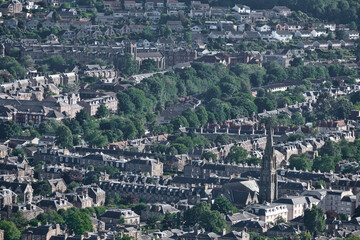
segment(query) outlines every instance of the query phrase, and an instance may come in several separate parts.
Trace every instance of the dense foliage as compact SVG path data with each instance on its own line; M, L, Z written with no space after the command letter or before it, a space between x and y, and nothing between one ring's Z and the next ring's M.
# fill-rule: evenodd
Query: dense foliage
M356 0L234 0L211 0L214 4L226 6L232 6L237 3L245 4L255 9L266 9L274 7L275 5L288 6L290 9L304 12L311 16L325 20L340 23L345 23L358 22L359 20L360 3Z
M221 215L219 211L215 210L211 210L211 206L208 203L204 202L200 202L192 208L188 210L185 211L184 216L185 224L188 226L195 226L195 224L200 224L198 225L206 230L206 231L220 233L226 228L226 223L224 219Z
M313 206L311 209L306 209L304 213L304 221L305 227L314 235L312 236L316 236L319 234L323 233L324 229L325 231L325 226L324 211L320 208L319 208L314 205Z
M326 141L324 146L319 150L319 156L313 159L307 154L302 154L291 157L290 162L290 168L295 168L299 170L319 170L323 172L327 172L334 171L336 164L344 160L352 162L358 162L360 154L359 150L360 144L360 140L356 139L354 143L350 143L345 140L341 140L340 142L336 143L332 141ZM343 173L354 173L358 171L359 167L350 167L350 166L342 170Z

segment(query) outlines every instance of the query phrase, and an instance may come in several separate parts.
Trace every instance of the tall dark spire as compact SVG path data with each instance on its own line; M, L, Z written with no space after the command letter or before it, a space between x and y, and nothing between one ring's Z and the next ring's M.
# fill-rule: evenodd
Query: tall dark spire
M260 180L260 201L264 202L265 201L270 203L278 198L278 189L277 174L276 159L274 151L273 136L273 129L270 128L269 133L267 137L267 141L266 146L262 160L262 164Z

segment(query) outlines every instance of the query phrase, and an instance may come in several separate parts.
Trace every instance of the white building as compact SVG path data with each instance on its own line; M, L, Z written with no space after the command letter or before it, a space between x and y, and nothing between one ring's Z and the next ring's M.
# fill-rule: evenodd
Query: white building
M242 13L249 13L249 15L251 11L250 7L249 7L245 5L236 5L231 9L235 11L235 12Z
M271 27L269 25L263 24L265 25L259 25L254 28L259 32L267 32L271 31Z
M272 203L273 204L267 203L263 203L265 204L253 204L246 207L247 211L259 216L260 220L265 222L266 223L275 223L277 220L282 218L286 221L288 221L288 210L286 205L284 204Z
M293 34L287 31L273 31L272 34L272 38L279 41L283 42L287 42L291 40L292 40L293 36Z
M320 200L318 206L324 210L325 212L331 210L332 210L339 214L353 215L354 211L356 207L357 198L356 197L351 191L335 190L318 189L318 190L305 191L302 195L307 196L312 196Z
M313 205L317 205L319 202L319 200L312 197L304 196L291 196L287 197L283 197L275 201L277 203L281 204L285 204L288 210L288 216L287 220L290 221L293 219L303 215L305 210L312 207Z

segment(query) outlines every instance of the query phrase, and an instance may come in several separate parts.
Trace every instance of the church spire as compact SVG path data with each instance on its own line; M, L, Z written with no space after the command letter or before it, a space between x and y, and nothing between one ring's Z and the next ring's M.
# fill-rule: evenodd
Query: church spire
M270 128L269 133L267 137L267 141L266 146L262 160L262 164L260 180L260 201L265 202L271 202L277 199L278 195L277 171L276 163L276 159L274 150L273 135L273 130L274 129Z

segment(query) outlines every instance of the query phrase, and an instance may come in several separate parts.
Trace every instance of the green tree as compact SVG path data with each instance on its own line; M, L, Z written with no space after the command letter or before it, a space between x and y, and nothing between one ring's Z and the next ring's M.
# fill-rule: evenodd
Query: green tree
M143 61L142 62L140 68L140 72L143 73L148 73L155 72L159 71L158 65L155 60L151 59L147 59Z
M296 113L292 114L291 119L293 124L299 126L301 126L305 124L305 118L298 112L294 112Z
M280 82L284 81L287 77L287 74L284 68L282 68L277 62L271 61L273 62L268 62L264 64L267 74L266 73L266 78L268 82Z
M215 210L211 210L211 206L207 203L205 202L201 202L197 204L192 208L185 211L184 214L185 225L188 226L193 226L196 224L198 224L207 231L212 232L221 233L226 226L226 222L219 212Z
M109 116L109 111L105 105L103 104L101 104L97 110L96 115L95 114L96 118L104 118Z
M182 116L184 116L189 124L189 127L198 127L200 124L199 120L196 113L191 109L190 108L182 112Z
M102 135L102 132L98 130L89 130L85 135L85 139L91 146L102 147L106 146L108 144L108 140L106 136Z
M83 212L79 212L72 210L71 209L70 213L66 214L65 221L66 225L67 225L71 232L77 235L81 235L88 231L93 231L93 226L90 218L87 214Z
M218 211L204 211L200 216L199 225L209 232L215 232L219 234L221 234L226 227L226 221Z
M320 189L324 188L325 189L326 188L326 184L324 180L318 180L320 181L316 181L313 185L315 188L316 189Z
M309 158L307 154L305 153L306 154L302 154L294 156L290 159L290 164L289 168L294 169L292 168L296 168L298 170L308 170L310 171L312 167L312 163Z
M35 62L30 55L25 55L25 56L21 58L22 65L26 68L33 67L35 63Z
M79 183L72 181L74 182L72 182L67 186L67 190L70 191L71 191L75 188L79 187Z
M83 125L85 122L90 120L90 118L89 113L85 110L87 109L82 108L84 109L81 109L77 114L76 112L76 116L75 119L80 123L78 124Z
M32 184L31 184L34 190L34 195L48 196L49 195L52 193L50 184L46 181L38 181L36 182L32 182Z
M248 158L248 153L241 147L234 146L232 147L231 147L230 151L227 157L226 158L227 161L232 162L239 163L246 162L247 156Z
M350 95L350 99L353 104L358 104L356 103L360 102L360 91L356 91L358 92L353 93Z
M200 125L200 126L204 126L208 121L208 115L206 110L204 106L200 106L196 108L195 112L198 118Z
M127 89L126 92L129 96L136 109L136 111L141 112L139 113L143 112L147 102L147 99L145 95L144 91L141 90L137 88L129 88L131 89Z
M12 121L8 121L0 123L0 138L3 139L7 139L11 137L12 136L16 135L20 135L22 134L22 130L21 127L14 122Z
M26 156L26 155L23 149L14 149L11 153L12 156Z
M119 102L118 104L118 108L119 114L127 114L131 113L135 111L135 106L133 102L131 100L129 95L123 92L119 92L118 94L117 92L117 98Z
M188 226L193 226L200 221L200 217L202 213L207 211L211 211L211 206L205 202L201 202L197 204L193 207L194 208L189 209L184 212L184 217L185 225Z
M275 107L274 103L268 98L266 97L257 97L254 101L254 102L257 107L259 113L262 113L264 110L269 111L274 109Z
M303 66L304 64L304 60L303 62L302 58L296 57L291 61L290 62L291 66L294 67Z
M147 226L151 229L153 229L157 228L159 223L161 219L161 217L157 215L152 215L148 217L146 221Z
M47 121L44 121L40 123L39 127L39 131L41 134L52 133L56 133L56 131L60 125L60 123L55 120L51 120Z
M180 226L180 222L181 218L180 219L180 214L173 213L175 214L166 213L161 223L163 229L171 229L178 228Z
M212 87L206 91L205 96L204 96L206 101L209 101L214 98L220 98L222 93L221 94L221 90L220 87L216 86L214 86Z
M146 207L147 207L145 203L140 203L136 205L131 208L131 210L132 210L139 215L140 215L142 210L146 209Z
M133 56L129 53L128 53L123 56L120 57L114 61L114 64L116 68L120 71L121 75L126 76L130 76L137 73L138 69L137 65L138 65L137 61L133 59Z
M62 72L66 70L67 64L65 60L62 56L58 55L54 55L44 61L49 65L49 66L51 70L57 72Z
M118 222L118 224L123 225L125 222L125 218L122 216L121 216Z
M253 157L251 157L247 159L247 164L250 165L260 165L261 161L261 159L259 158Z
M227 198L222 196L215 199L214 203L211 207L212 210L215 210L220 212L221 213L226 215L230 213L229 212L234 210L234 206L231 203Z
M1 220L0 223L0 229L4 230L4 239L7 240L19 240L21 236L21 233L14 223L10 221L5 220Z
M306 209L304 213L304 223L306 228L311 232L314 237L321 233L325 230L325 226L324 211L320 208L319 208L314 205L313 206L311 209Z
M26 217L25 217L23 212L19 211L14 215L14 216L9 219L11 222L15 223L16 227L21 231L25 229L29 222Z
M188 148L183 144L178 143L174 143L170 145L172 146L170 147L173 147L177 150L178 154L184 154L188 152Z
M214 153L210 151L206 152L202 154L202 159L206 159L207 161L211 161L210 160L215 162L217 159L217 155Z
M184 35L184 40L189 44L191 44L192 41L192 37L191 32L185 32Z
M184 116L177 116L176 118L171 121L172 126L173 124L174 129L179 129L181 127L188 127L189 125L188 121L187 120Z
M76 119L73 119L65 121L65 125L71 130L72 134L77 135L82 134L83 132L83 130L79 123Z
M305 137L306 136L301 133L293 133L295 134L291 134L288 139L288 141L300 141L298 140L302 141Z
M347 98L341 97L336 99L335 99L334 103L332 106L333 109L332 110L333 114L332 115L338 119L346 119L350 117L351 112L353 109L353 105Z
M21 66L19 62L14 58L12 57L6 56L4 57L0 57L0 69L6 69L10 74L16 78L20 79L25 77L26 73L26 72L23 66Z
M341 159L341 149L338 144L332 141L328 140L329 141L326 141L324 145L320 150L319 152L321 156L326 155L331 156L334 160L335 161L340 161Z
M48 224L46 223L51 223L64 224L65 222L63 218L59 213L54 210L51 210L51 209L46 213L42 213L37 216L37 220L43 225Z
M172 34L172 32L171 28L167 25L164 25L164 24L160 26L160 35L166 38L170 38Z
M323 172L328 172L333 171L335 170L335 166L334 157L330 156L326 154L320 157L316 157L314 160L313 166L313 170L319 170Z
M67 126L63 125L62 125L58 127L56 131L56 143L59 147L69 149L73 147L73 137L71 131Z

